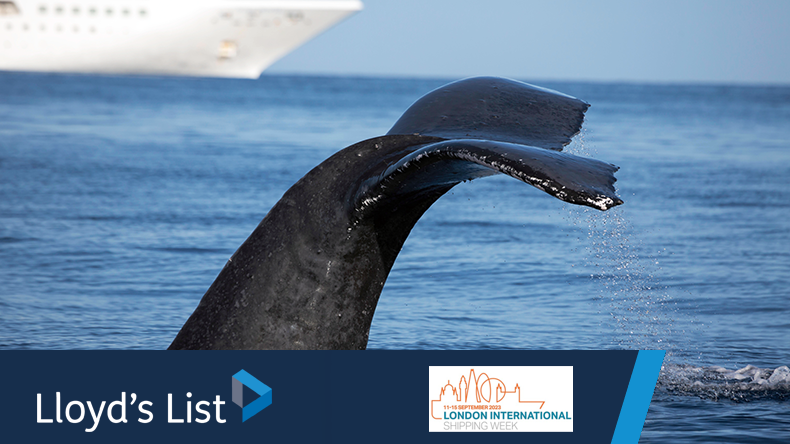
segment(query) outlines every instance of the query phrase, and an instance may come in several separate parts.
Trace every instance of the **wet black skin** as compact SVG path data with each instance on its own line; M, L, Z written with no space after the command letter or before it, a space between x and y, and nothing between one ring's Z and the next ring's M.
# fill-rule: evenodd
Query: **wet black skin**
M415 223L435 201L459 182L499 173L509 175L568 202L605 210L623 202L615 195L613 174L618 168L610 164L559 152L580 129L587 104L571 97L518 82L496 78L472 78L449 84L422 97L406 112L387 135L358 143L340 151L316 167L289 189L227 263L171 345L169 349L364 349L379 296L395 259Z

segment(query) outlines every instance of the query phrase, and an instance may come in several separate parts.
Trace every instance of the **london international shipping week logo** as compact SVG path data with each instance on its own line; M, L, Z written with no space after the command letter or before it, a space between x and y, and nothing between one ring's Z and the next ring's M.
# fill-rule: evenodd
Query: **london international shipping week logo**
M497 432L501 431L540 432L573 432L573 366L430 366L429 371L429 432Z

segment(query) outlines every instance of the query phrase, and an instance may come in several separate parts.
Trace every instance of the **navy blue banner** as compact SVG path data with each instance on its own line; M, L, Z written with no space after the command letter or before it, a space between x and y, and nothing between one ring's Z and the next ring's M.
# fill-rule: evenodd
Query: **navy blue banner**
M572 432L499 433L485 438L505 442L579 443L637 442L664 352L610 351L239 351L201 352L127 351L4 351L0 353L2 438L2 442L138 442L145 440L177 439L186 442L241 442L248 439L276 442L309 440L355 442L426 439L438 442L478 442L482 436L472 433L429 433L431 393L428 380L429 366L469 367L478 366L572 366L572 389ZM542 381L521 381L519 386L500 384L525 399L530 397L529 387ZM534 405L538 421L551 408L550 398L545 405ZM493 412L494 418L512 419L513 412ZM500 395L491 388L489 394L491 405ZM467 415L474 426L471 412L457 411L453 417ZM570 421L571 412L562 411L559 415Z

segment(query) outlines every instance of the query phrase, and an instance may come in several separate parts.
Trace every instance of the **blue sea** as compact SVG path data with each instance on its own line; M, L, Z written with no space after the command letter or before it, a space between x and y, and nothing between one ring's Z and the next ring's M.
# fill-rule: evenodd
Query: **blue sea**
M642 443L790 443L790 193L790 87L561 82L520 79L581 98L591 104L583 131L566 150L619 165L617 189L625 204L607 212L574 207L508 177L498 176L461 184L437 202L414 228L388 279L372 324L369 349L666 349L668 353L641 438ZM407 79L265 75L257 81L239 80L0 73L0 349L165 349L230 256L289 187L332 153L361 140L384 134L415 99L452 79Z

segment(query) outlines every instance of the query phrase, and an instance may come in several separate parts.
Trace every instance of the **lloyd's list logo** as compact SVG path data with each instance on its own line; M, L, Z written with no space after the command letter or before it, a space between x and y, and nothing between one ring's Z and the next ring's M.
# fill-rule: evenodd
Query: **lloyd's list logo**
M504 431L573 432L573 367L480 366L468 367L442 367L430 366L429 371L429 431Z
M254 377L244 370L241 370L232 377L232 402L242 408L242 422L244 422L265 408L272 404L272 389ZM260 396L246 406L244 406L243 399L243 391L244 385Z
M52 394L37 393L36 415L38 424L82 423L88 426L83 431L90 433L96 430L106 417L110 424L127 423L133 420L144 425L155 421L155 413L160 402L140 399L136 393L120 392L120 399L111 402L95 400L74 400L64 399L59 391ZM204 424L210 422L226 424L223 408L226 403L219 394L206 399L194 398L192 392L186 392L184 400L180 394L166 393L167 423L176 424L193 423ZM242 408L242 423L246 421L267 407L272 404L272 389L242 369L232 376L232 402ZM259 396L244 406L244 386Z

